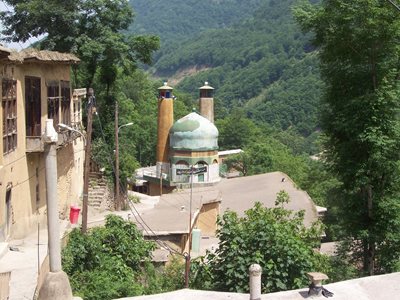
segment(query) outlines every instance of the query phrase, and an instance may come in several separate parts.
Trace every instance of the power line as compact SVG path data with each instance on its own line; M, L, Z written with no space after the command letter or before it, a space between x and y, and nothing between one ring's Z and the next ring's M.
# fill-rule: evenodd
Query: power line
M400 6L395 3L391 0L386 0L393 5L396 9L400 11Z
M132 201L128 200L130 205L129 206L130 209L134 217L138 224L140 224L143 229L147 234L147 235L151 237L152 235L155 239L154 240L158 245L172 253L183 256L181 253L172 248L167 244L163 241L160 238L151 228L144 220L141 216L139 212L136 208ZM110 148L108 148L108 144L105 137L101 120L97 112L96 111L96 115L99 123L101 135L104 142L106 145L111 155L112 153L112 152ZM107 156L107 159L110 165L111 165L112 171L115 177L115 168L113 163L111 159L111 156ZM120 183L119 185L121 190L126 194L127 194L126 188ZM134 211L132 209L133 207Z

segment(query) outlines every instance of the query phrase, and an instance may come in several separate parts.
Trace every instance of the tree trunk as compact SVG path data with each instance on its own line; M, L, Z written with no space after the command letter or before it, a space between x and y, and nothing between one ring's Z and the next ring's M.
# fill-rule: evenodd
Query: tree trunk
M374 238L371 238L371 229L369 229L368 248L367 255L368 259L367 263L368 265L367 269L370 276L374 275L375 261L375 242ZM373 203L372 192L372 188L369 184L369 186L367 186L367 197L368 213L369 225L372 223L373 219Z

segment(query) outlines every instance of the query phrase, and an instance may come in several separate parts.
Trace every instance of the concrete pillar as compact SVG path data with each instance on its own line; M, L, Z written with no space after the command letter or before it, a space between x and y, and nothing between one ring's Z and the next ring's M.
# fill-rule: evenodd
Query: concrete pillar
M52 122L47 122L46 127L46 152L45 156L46 182L46 196L47 212L48 234L48 242L50 266L50 272L57 272L61 271L61 255L60 234L57 193L57 154L56 145L58 138L57 132L53 129L52 120L46 120Z
M260 265L256 264L252 264L249 269L250 281L250 300L260 300L261 298L261 281L262 269Z
M45 166L46 170L46 186L48 233L48 240L50 267L50 271L46 276L39 292L38 300L48 300L52 299L63 300L72 300L72 292L68 277L61 267L61 252L60 235L58 209L57 192L57 155L56 144L58 139L58 135L53 126L53 120L49 119L46 122L46 132L45 136L46 148Z
M68 277L66 273L62 271L57 272L50 272L46 275L42 286L39 292L38 300L69 300L73 299L72 291L70 285Z

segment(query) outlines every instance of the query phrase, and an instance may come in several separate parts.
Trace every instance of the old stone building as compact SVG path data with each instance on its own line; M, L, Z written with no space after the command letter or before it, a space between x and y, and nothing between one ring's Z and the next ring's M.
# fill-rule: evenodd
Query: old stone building
M37 223L45 225L46 219L46 205L45 162L44 157L45 145L42 137L44 132L46 119L53 119L53 124L59 135L59 141L57 145L58 190L59 210L61 218L65 217L71 203L77 203L82 192L84 148L84 142L80 135L61 128L57 125L62 123L80 130L81 122L81 99L86 95L86 90L82 89L73 91L71 87L70 69L71 65L78 63L79 59L73 55L55 52L30 49L19 52L14 52L2 47L0 47L0 73L2 102L0 116L0 123L2 127L2 138L0 144L0 242L12 238L21 238L37 228Z

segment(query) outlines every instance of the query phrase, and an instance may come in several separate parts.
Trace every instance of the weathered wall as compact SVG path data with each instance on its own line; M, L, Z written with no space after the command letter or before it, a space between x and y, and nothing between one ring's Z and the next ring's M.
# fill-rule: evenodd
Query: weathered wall
M66 65L44 64L0 65L0 79L11 78L17 80L17 147L14 151L3 155L3 141L0 137L0 241L6 239L8 235L13 238L22 238L37 228L37 223L46 224L46 200L45 177L45 166L44 153L26 153L25 114L25 76L41 77L41 117L42 133L47 117L47 93L46 80L60 80L69 81L70 67ZM59 204L61 216L66 216L65 210L71 202L77 202L81 192L83 172L83 142L81 138L57 151L58 158L59 180ZM12 222L10 232L6 232L6 190L11 189L11 216ZM3 122L3 113L0 105L0 127Z
M149 186L148 193L150 196L156 196L160 195L160 184L158 183L149 182ZM163 186L162 189L162 194L164 194L171 193L175 188L176 187L171 187Z
M220 209L219 210L220 203L218 202L215 202L211 203L203 204L196 223L196 227L201 230L201 234L204 236L215 236L216 231L217 227L216 223L218 214Z
M204 117L208 119L210 122L214 123L214 103L213 98L205 98L201 97L199 101L200 110L200 114Z
M168 155L169 143L169 131L173 124L173 99L171 98L158 99L158 122L157 145L157 154L156 158L157 162L163 162L168 163L169 159Z

